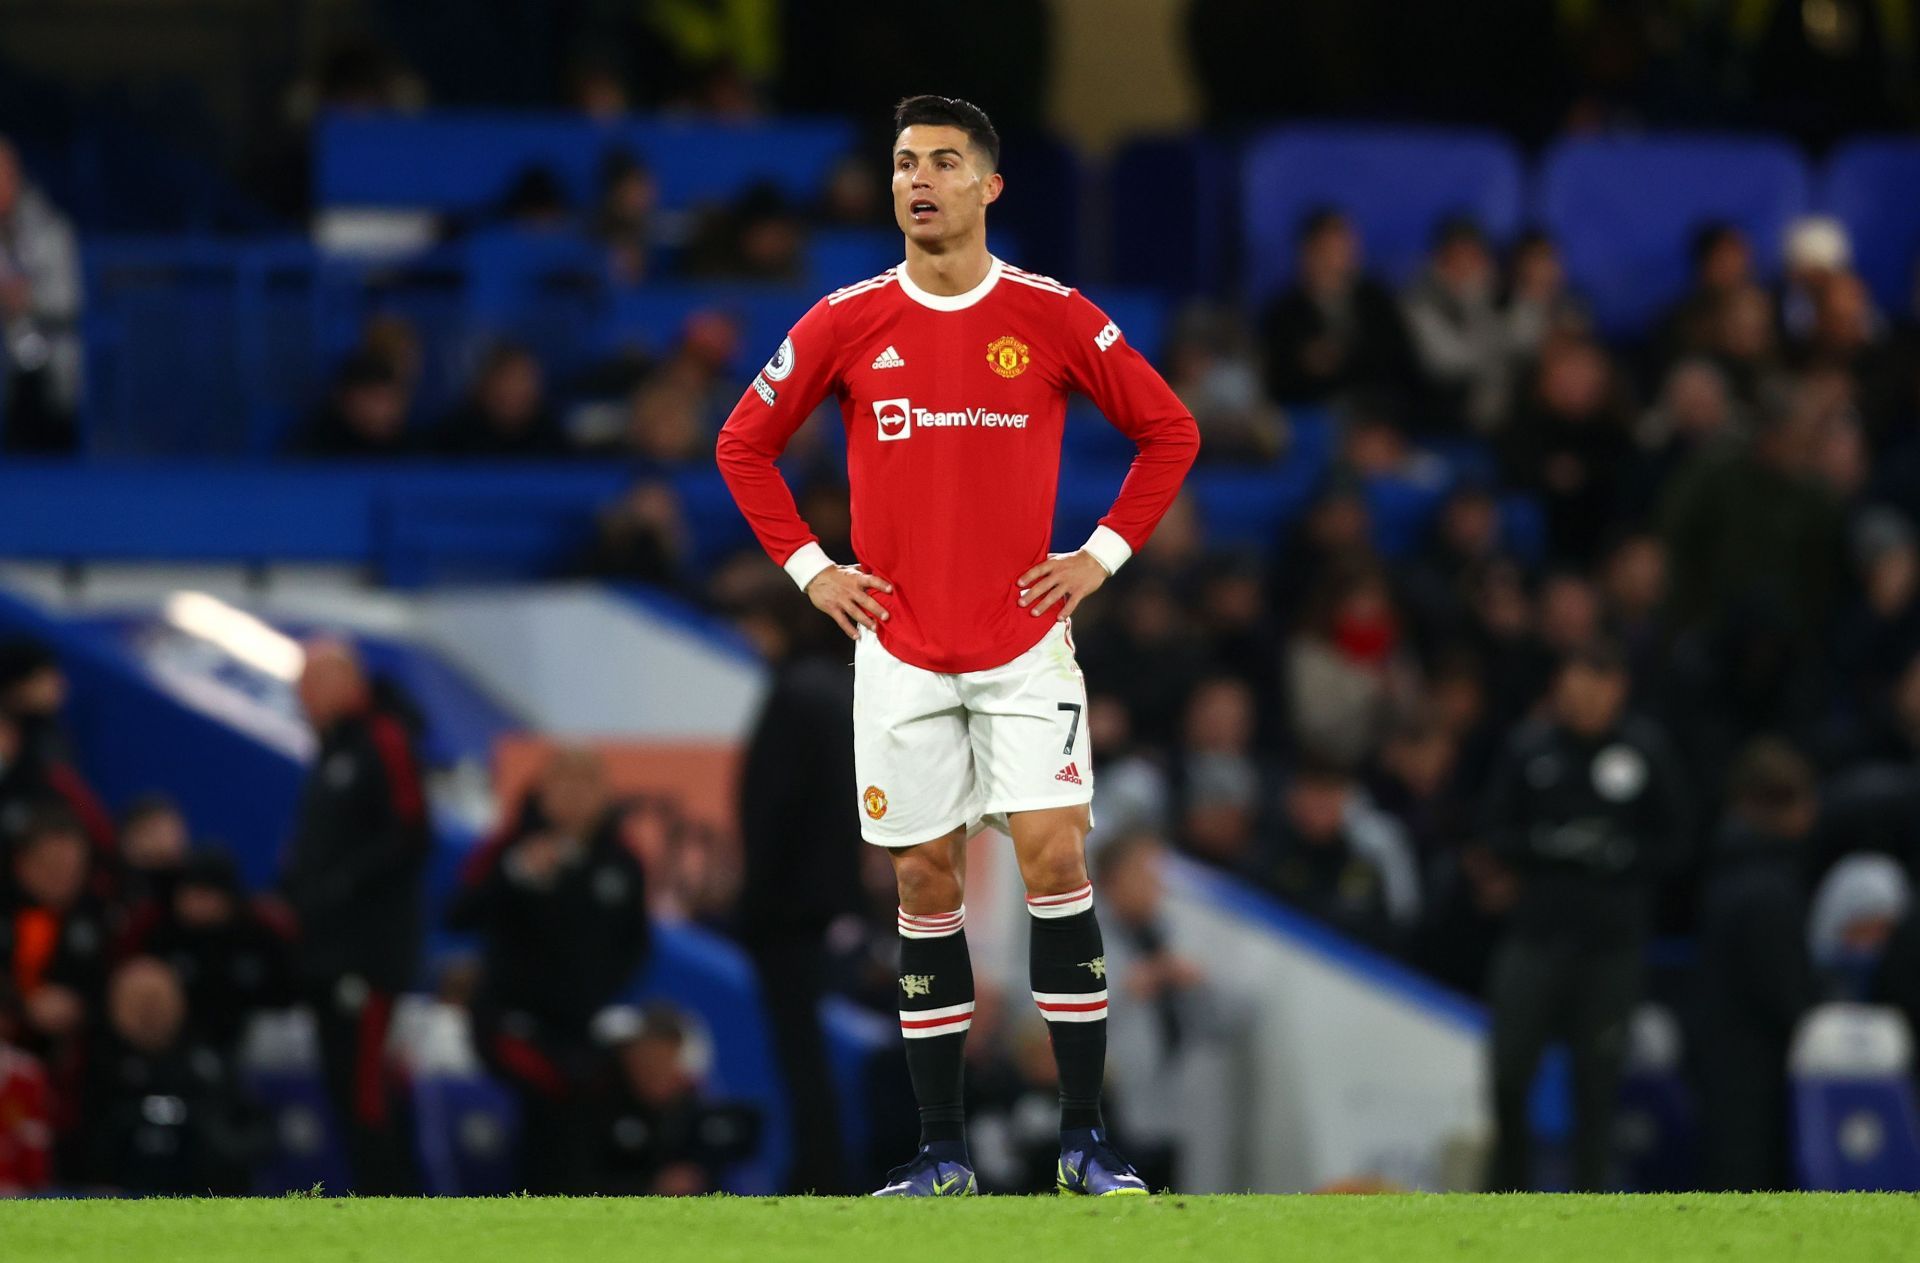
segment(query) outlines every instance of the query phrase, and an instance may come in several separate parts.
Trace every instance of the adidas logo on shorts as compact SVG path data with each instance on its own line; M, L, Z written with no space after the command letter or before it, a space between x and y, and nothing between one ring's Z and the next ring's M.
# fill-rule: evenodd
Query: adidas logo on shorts
M905 367L905 361L892 345L888 345L885 349L873 362L871 366L875 370Z
M1077 769L1077 763L1070 763L1057 773L1054 779L1074 785L1081 785L1083 781Z

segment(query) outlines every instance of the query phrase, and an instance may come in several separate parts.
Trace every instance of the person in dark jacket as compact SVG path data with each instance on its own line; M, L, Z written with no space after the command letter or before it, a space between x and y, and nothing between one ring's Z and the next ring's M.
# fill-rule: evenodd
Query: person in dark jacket
M1293 283L1268 306L1262 318L1269 394L1284 403L1319 402L1362 385L1408 389L1415 379L1413 348L1393 294L1363 272L1360 238L1349 220L1337 210L1324 207L1305 216L1298 233L1298 262Z
M750 736L740 781L739 808L745 873L738 918L740 939L755 959L794 1118L796 1143L790 1183L794 1191L828 1193L853 1191L842 1163L838 1113L818 1016L819 1002L828 988L830 926L859 912L862 903L857 825L846 808L846 788L855 784L852 757L852 678L843 648L820 639L811 610L789 590L770 593L754 615L758 638L775 661L772 685Z
M1521 726L1495 770L1485 806L1484 837L1520 881L1508 932L1491 968L1492 1074L1497 1134L1488 1187L1511 1190L1531 1187L1527 1098L1543 1052L1552 1039L1563 1036L1571 1045L1574 1105L1574 1188L1599 1191L1608 1184L1612 1128L1631 1015L1641 993L1642 962L1658 880L1683 859L1690 835L1686 799L1676 757L1658 727L1624 713L1631 683L1619 648L1598 642L1567 655L1555 679L1550 717Z
M1787 1057L1794 1029L1817 995L1807 944L1806 842L1818 820L1815 778L1810 764L1788 744L1764 738L1748 747L1736 766L1730 787L1730 811L1720 830L1702 898L1699 922L1701 1021L1697 1065L1703 1114L1704 1154L1703 1186L1716 1191L1793 1188L1787 1137Z
M402 721L375 706L373 689L353 648L340 640L317 639L308 643L298 693L318 740L280 886L300 929L295 969L315 1019L329 1096L344 1127L356 1191L362 1194L404 1193L415 1185L406 1132L397 1118L400 1102L382 1056L395 996L415 979L420 949L422 886L430 829L421 774L411 735Z
M76 1182L131 1195L232 1195L250 1192L248 1162L259 1154L266 1139L264 1124L239 1091L230 1056L197 1038L188 1025L185 993L176 974L152 957L135 957L116 969L110 984L107 1029L97 1043L88 1070L88 1104Z
M127 951L157 958L173 970L187 996L188 1021L194 1032L226 1057L235 1054L251 1018L257 1013L293 1004L295 996L291 945L276 922L260 913L248 900L232 857L221 850L203 848L190 853L173 878L164 903L154 903L135 915L127 936Z
M482 1057L520 1096L525 1129L526 1187L535 1193L585 1192L581 1098L597 1059L591 1029L596 1016L620 999L645 961L650 942L644 869L622 840L620 811L610 804L604 766L590 749L563 749L555 753L515 824L475 857L449 914L451 927L481 934L484 954L474 1008L475 1039Z

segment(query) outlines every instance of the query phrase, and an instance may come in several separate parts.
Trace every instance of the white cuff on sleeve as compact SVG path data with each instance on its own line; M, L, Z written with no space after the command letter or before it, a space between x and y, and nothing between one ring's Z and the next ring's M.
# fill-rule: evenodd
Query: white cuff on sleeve
M836 565L817 541L810 541L796 550L783 564L783 568L803 592L811 581L826 569Z
M1096 526L1083 548L1099 562L1111 577L1131 557L1133 550L1124 537L1104 525Z

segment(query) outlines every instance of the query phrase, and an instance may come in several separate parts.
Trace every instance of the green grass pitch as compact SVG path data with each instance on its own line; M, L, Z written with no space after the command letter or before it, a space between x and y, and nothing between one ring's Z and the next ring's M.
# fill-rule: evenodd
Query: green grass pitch
M1511 1260L1761 1263L1777 1260L1844 1260L1848 1263L1920 1259L1920 1196L1851 1194L1621 1196L1417 1195L1361 1196L1165 1196L1100 1200L1003 1197L928 1201L804 1198L390 1200L317 1196L270 1199L28 1202L0 1203L0 1258L10 1263L171 1263L284 1263L397 1260L413 1263L730 1261L984 1259L1007 1263L1109 1258L1121 1263L1176 1257L1357 1263L1435 1259L1499 1263Z

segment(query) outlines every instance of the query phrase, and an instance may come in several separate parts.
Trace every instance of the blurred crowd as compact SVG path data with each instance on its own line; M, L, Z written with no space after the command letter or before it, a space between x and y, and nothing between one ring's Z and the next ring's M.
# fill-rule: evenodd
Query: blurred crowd
M71 759L62 719L68 683L56 657L34 641L0 643L0 1193L194 1194L275 1191L258 1183L284 1143L261 1072L298 1071L322 1082L352 1189L412 1194L432 1189L409 1086L417 1075L494 1073L516 1101L518 1151L505 1155L521 1187L558 1192L695 1193L715 1190L725 1169L755 1153L762 1121L756 1110L710 1096L701 1085L712 1051L688 1015L664 1003L638 1003L631 988L648 959L652 924L705 912L702 867L709 847L668 803L616 797L595 754L559 750L493 839L473 853L442 918L424 888L432 838L414 717L403 698L367 675L351 645L323 639L308 644L298 695L319 744L277 872L263 890L251 892L223 844L196 838L179 804L155 794L110 817ZM462 945L429 963L423 942L441 920Z

